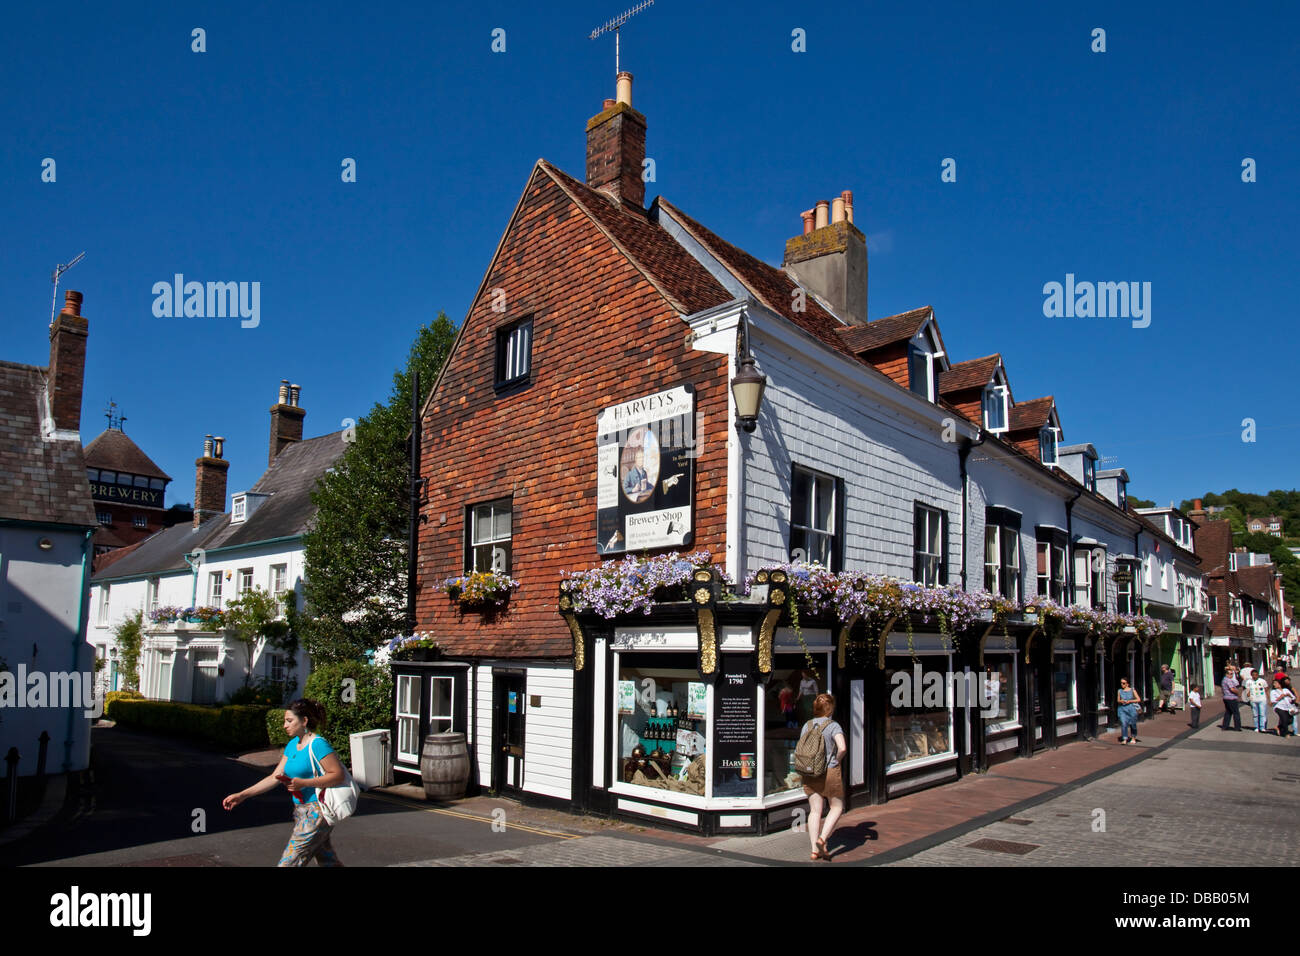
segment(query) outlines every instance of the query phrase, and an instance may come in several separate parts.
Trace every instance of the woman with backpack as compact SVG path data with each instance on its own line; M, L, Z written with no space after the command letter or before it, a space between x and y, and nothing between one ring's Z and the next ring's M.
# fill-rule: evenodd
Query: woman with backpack
M840 764L847 751L843 728L832 718L835 708L835 698L826 692L814 698L812 719L803 726L795 755L796 770L803 776L804 790L809 799L808 831L810 838L812 861L832 859L827 843L844 809L844 792ZM829 807L824 823L821 819L822 809L828 803Z
M321 866L342 866L329 841L333 826L326 821L318 795L322 789L343 785L347 780L347 774L328 742L313 731L324 723L324 711L320 703L300 698L292 702L284 713L283 729L290 739L273 773L245 790L228 796L223 801L223 807L229 811L249 797L268 792L280 784L285 785L293 799L295 827L278 866L305 866L315 857Z

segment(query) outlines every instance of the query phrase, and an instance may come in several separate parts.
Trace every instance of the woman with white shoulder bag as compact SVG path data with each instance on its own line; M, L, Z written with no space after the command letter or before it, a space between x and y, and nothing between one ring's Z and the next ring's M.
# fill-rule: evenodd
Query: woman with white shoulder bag
M315 701L300 699L292 702L284 713L284 730L290 739L274 772L248 789L224 798L223 807L229 811L249 797L268 792L280 784L285 785L294 801L294 829L278 866L306 866L315 857L321 866L342 866L329 840L334 826L354 811L359 789L326 740L313 731L323 725L325 716L323 707Z

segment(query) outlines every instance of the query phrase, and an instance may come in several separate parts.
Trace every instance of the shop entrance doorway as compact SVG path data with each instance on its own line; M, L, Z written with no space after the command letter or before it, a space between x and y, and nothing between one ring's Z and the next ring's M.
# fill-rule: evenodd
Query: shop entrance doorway
M523 674L493 672L494 711L493 730L494 752L492 775L492 789L498 792L522 790L524 769L525 679Z
M1037 663L1027 665L1029 685L1030 684L1032 728L1031 746L1032 752L1036 753L1044 749L1047 743L1043 713L1040 674L1040 668Z

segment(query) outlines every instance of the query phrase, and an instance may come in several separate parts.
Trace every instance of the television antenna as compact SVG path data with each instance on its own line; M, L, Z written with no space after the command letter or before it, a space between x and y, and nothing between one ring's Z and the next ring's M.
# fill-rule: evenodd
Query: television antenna
M655 0L643 0L645 1L632 8L601 26L593 30L590 35L590 39L595 40L604 33L613 32L616 40L616 73L620 71L619 59L620 55L619 42L619 31L622 25L633 16L653 4Z
M67 271L80 262L86 256L84 251L66 264L57 264L52 274L53 289L50 325L53 325L55 318L57 306L57 294L59 281L63 273Z

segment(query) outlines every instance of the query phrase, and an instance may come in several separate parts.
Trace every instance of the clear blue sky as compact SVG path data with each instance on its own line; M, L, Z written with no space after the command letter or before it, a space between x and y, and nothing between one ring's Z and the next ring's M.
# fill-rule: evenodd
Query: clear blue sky
M1294 3L1062 4L706 4L659 0L623 29L623 68L632 70L661 194L732 242L774 264L813 202L852 188L857 222L871 239L869 309L873 318L932 303L954 359L1003 352L1016 398L1056 395L1067 442L1089 441L1132 475L1131 493L1163 502L1230 487L1256 491L1297 486L1296 362L1300 21ZM613 92L613 39L586 36L635 0L555 4L379 5L119 4L10 5L0 43L0 358L46 365L51 268L85 251L62 285L84 291L91 328L82 428L86 442L101 432L110 395L126 410L126 432L174 478L167 503L192 501L193 463L207 431L226 436L232 492L252 486L265 467L270 408L281 377L302 384L308 436L330 432L384 398L419 324L443 310L459 324L537 157L583 177L585 122ZM178 272L193 280L261 282L261 326L243 330L236 319L155 318L151 287ZM1136 330L1126 318L1044 318L1042 286L1069 273L1081 280L1151 282L1151 327ZM342 158L357 159L357 183L340 182ZM206 29L207 53L191 52L192 28ZM940 182L943 158L957 160L957 182ZM1241 182L1244 157L1256 159L1258 182ZM41 182L43 158L56 159L57 182ZM1242 418L1257 421L1257 442L1242 442ZM1091 52L1093 28L1106 29L1106 53ZM806 30L806 54L791 51L793 29ZM493 28L506 30L506 52L491 52Z

